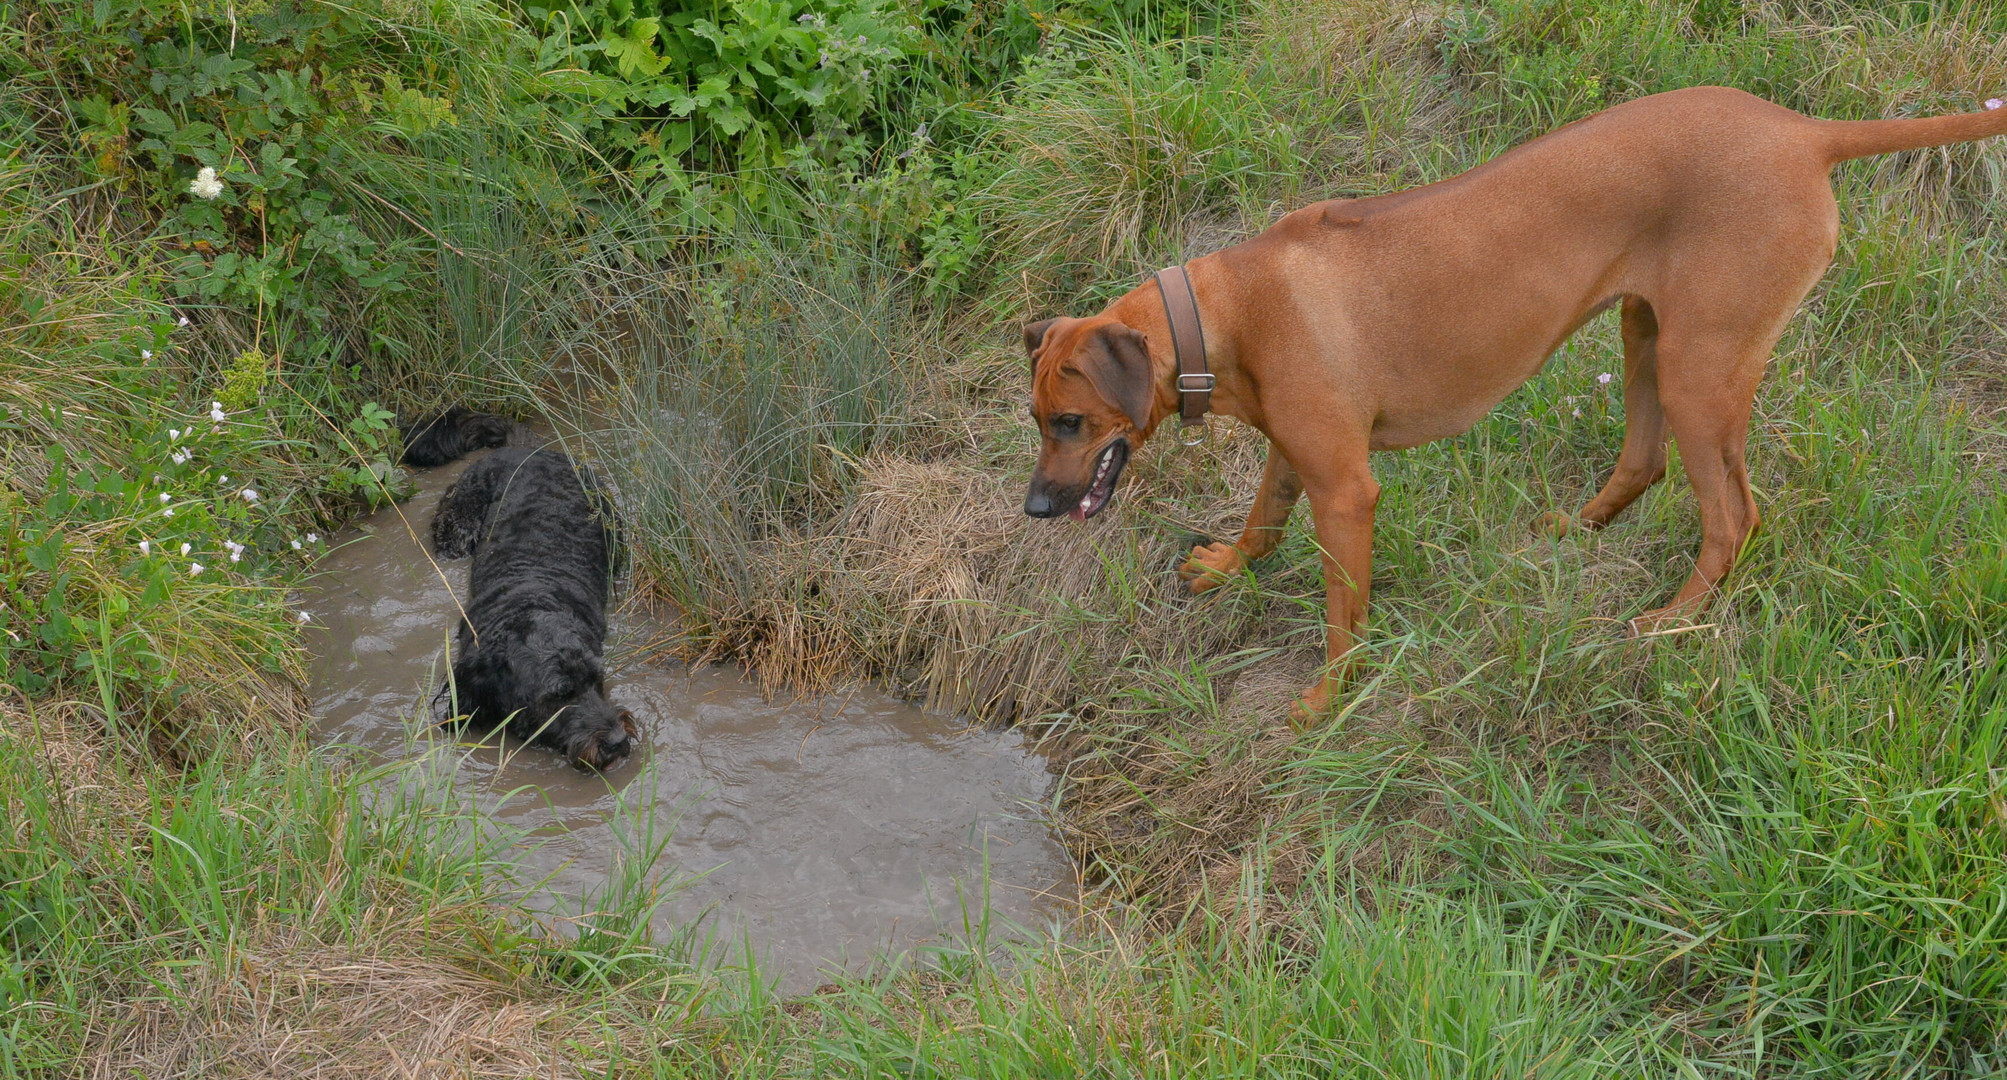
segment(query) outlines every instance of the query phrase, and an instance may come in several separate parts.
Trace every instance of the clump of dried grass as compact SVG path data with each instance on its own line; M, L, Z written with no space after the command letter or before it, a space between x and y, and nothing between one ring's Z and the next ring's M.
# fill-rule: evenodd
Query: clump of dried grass
M561 1002L473 973L430 955L421 942L379 939L362 948L331 947L280 935L259 944L237 947L220 965L180 969L153 992L103 1006L93 1020L89 1049L75 1074L105 1080L141 1075L158 1080L201 1077L344 1078L412 1077L429 1080L537 1077L560 1078L600 1075L576 1048L599 1037Z

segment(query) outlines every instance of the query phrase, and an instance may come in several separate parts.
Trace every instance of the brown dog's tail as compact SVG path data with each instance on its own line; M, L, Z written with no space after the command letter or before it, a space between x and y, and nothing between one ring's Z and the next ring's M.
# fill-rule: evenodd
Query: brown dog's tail
M1867 121L1819 121L1832 163L1885 153L1964 142L2007 133L2007 108L1997 99L1989 99L1987 111L1922 118Z

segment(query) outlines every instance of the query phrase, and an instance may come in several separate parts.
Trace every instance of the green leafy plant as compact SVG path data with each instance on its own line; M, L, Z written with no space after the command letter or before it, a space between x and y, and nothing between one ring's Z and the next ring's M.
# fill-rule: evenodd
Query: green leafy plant
M637 179L680 178L687 167L710 168L781 165L789 148L809 134L850 135L897 82L900 67L925 50L913 6L882 0L737 0L725 5L676 0L582 0L572 5L524 8L541 33L540 63L546 70L578 72L572 83L596 99L601 130L634 160Z
M345 439L349 446L348 464L337 466L329 480L329 488L335 495L354 498L370 509L409 497L414 489L409 475L395 464L393 451L396 435L394 425L395 415L374 402L367 402L347 425Z

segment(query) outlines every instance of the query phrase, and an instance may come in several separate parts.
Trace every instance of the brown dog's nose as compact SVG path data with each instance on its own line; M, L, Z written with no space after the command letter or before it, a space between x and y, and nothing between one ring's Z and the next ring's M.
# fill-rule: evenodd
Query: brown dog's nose
M1059 512L1052 502L1048 492L1038 487L1034 487L1029 490L1024 503L1024 513L1035 518L1048 518L1057 516Z

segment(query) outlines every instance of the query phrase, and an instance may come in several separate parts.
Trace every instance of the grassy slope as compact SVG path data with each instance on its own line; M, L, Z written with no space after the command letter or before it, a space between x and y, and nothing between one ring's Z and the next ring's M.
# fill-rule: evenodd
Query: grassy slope
M516 278L441 259L463 353L592 357L597 405L650 437L604 447L635 509L644 571L698 613L708 643L749 654L775 679L875 671L926 686L940 702L1052 717L1071 760L1064 799L1076 847L1155 916L996 965L944 955L938 972L784 1005L608 934L563 943L515 933L495 908L492 853L469 848L452 813L363 812L356 779L324 769L288 734L242 734L262 666L254 649L160 646L173 669L240 693L176 711L148 685L79 677L9 705L0 1072L25 1073L153 1055L149 1076L235 1064L369 1074L432 1057L436 1075L1020 1075L1890 1073L1997 1069L2007 970L2001 631L2007 592L1998 486L2002 148L1960 148L1842 169L1843 247L1836 269L1791 329L1758 405L1751 454L1767 529L1707 630L1649 643L1619 641L1613 623L1675 587L1697 535L1677 474L1601 537L1533 542L1529 520L1586 498L1616 455L1618 397L1593 379L1616 365L1614 327L1598 323L1467 437L1384 459L1373 665L1337 724L1299 737L1278 719L1313 660L1319 589L1304 521L1251 578L1195 604L1168 573L1192 532L1228 536L1260 463L1246 434L1226 432L1201 454L1146 454L1118 512L1083 530L1021 521L1013 510L1031 446L1011 325L1028 310L1083 309L1148 266L1231 240L1308 198L1392 189L1446 175L1603 101L1692 82L1729 81L1823 116L1948 111L2007 84L1999 18L1982 8L1901 23L1874 9L1828 5L1736 23L1731 5L1534 5L1262 6L1222 40L1159 52L1098 40L1050 51L992 116L949 198L990 242L984 295L930 305L867 228L914 195L895 182L830 201L866 227L740 237L737 252L666 275L529 251ZM116 257L81 266L59 253L132 250L65 221L42 223L41 259L10 295L66 299L74 315L16 321L5 364L11 396L136 418L86 439L109 462L156 461L161 416L198 416L205 360L183 380L109 379L165 312ZM175 576L168 604L104 621L114 635L235 626L245 642L280 640L278 589ZM120 492L57 552L82 569L145 533L145 493ZM174 766L113 737L126 715L216 737ZM310 520L306 505L254 523L211 500L209 544L258 525L278 544ZM312 456L253 438L228 450L278 478ZM736 430L660 421L759 393ZM9 491L41 493L48 473L9 444ZM9 559L47 537L16 529Z
M1279 716L1315 663L1320 582L1302 515L1278 554L1236 586L1194 603L1169 573L1194 534L1231 537L1259 466L1258 446L1236 431L1199 453L1160 448L1139 463L1121 511L1084 528L1023 521L1014 510L1032 445L1013 330L1016 315L1088 310L1145 269L1235 238L1308 198L1392 189L1445 176L1609 100L1698 82L1728 82L1823 116L1964 110L2007 80L1996 12L1834 6L1743 20L1704 4L1432 6L1278 5L1261 9L1221 41L1156 49L1090 39L1047 54L999 110L970 202L988 225L998 284L972 315L883 331L896 358L948 341L923 401L932 432L864 460L853 500L824 526L790 521L734 537L740 600L697 596L721 641L791 678L861 668L912 680L943 704L1046 718L1071 759L1063 802L1075 848L1123 892L1177 915L1316 920L1333 859L1348 883L1392 880L1557 927L1567 955L1623 988L1621 1030L1650 1029L1659 1048L1740 1069L1990 1069L2000 1036L2007 880L1999 873L2003 576L1997 454L2002 259L2000 146L1964 147L1852 165L1835 175L1845 223L1838 262L1783 342L1753 419L1753 468L1768 524L1707 625L1680 637L1627 643L1616 628L1678 585L1697 535L1678 471L1603 535L1536 542L1532 518L1586 501L1614 459L1621 430L1614 321L1595 324L1468 436L1382 459L1373 662L1335 724L1302 736Z

